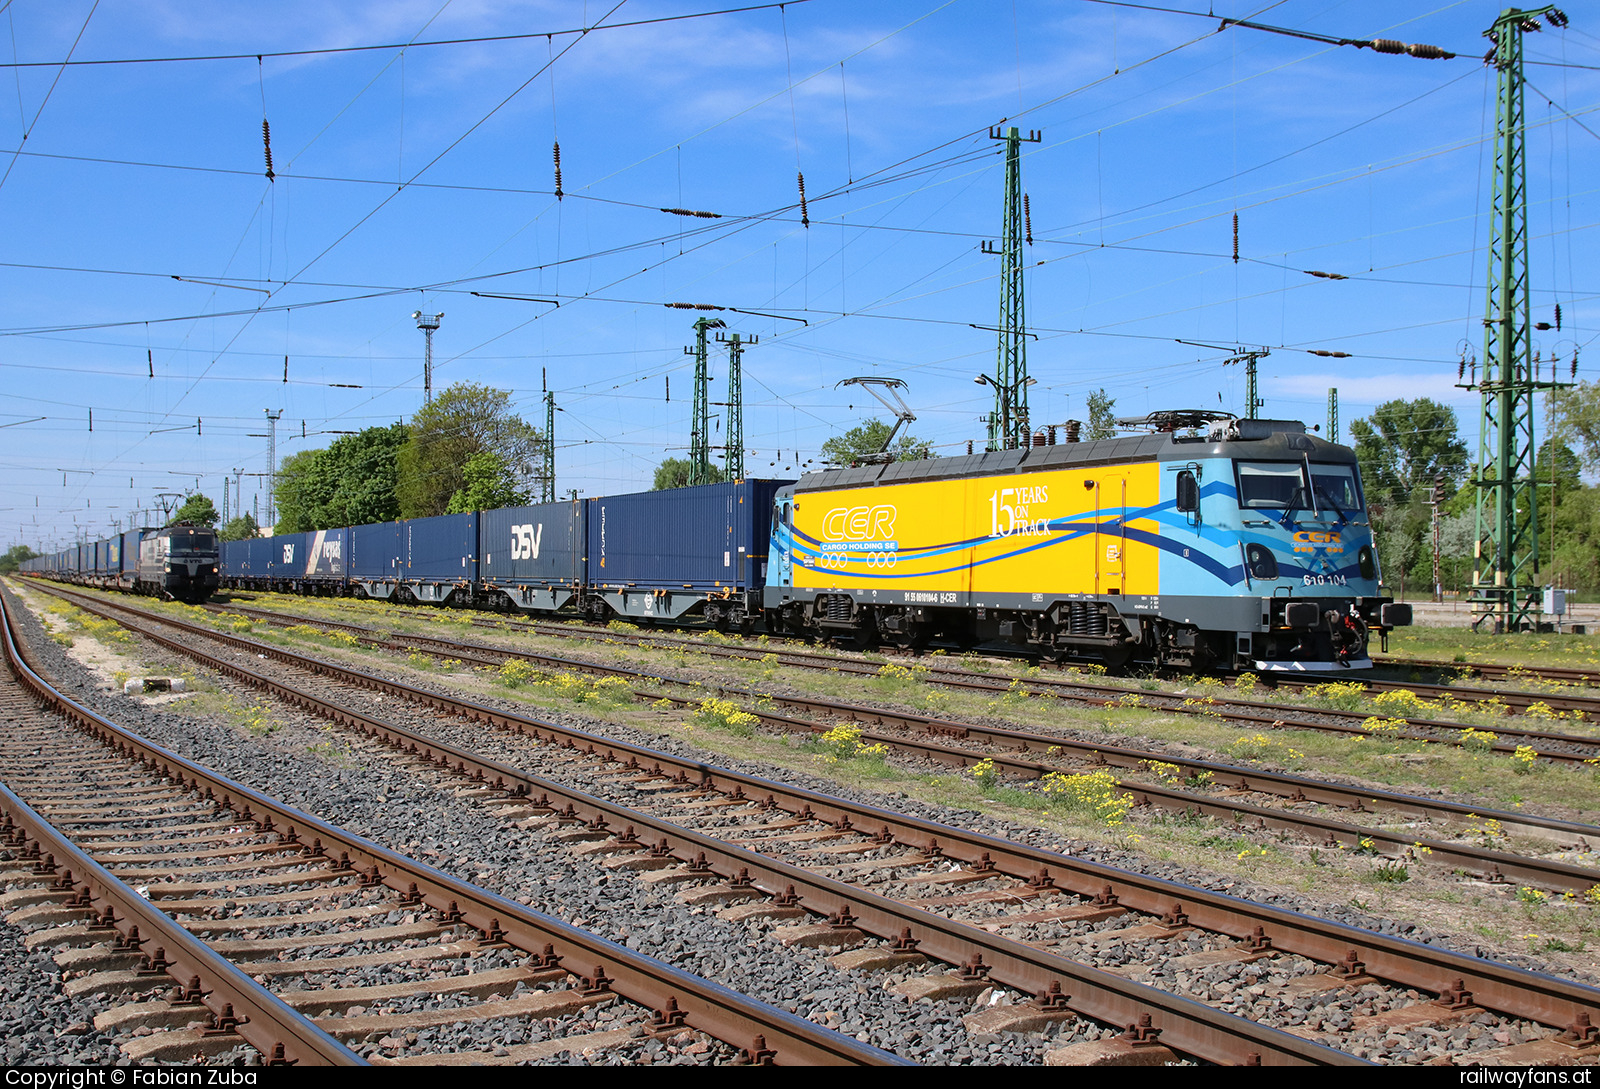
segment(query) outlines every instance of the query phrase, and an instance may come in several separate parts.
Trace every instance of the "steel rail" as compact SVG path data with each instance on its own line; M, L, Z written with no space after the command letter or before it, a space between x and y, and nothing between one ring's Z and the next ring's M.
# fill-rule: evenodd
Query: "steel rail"
M238 1025L232 1030L270 1062L290 1062L308 1065L366 1065L366 1061L217 953L75 845L6 786L0 784L0 804L8 821L22 827L48 858L45 876L55 877L51 887L90 912L92 902L106 905L99 918L106 921L114 913L121 916L124 937L128 925L137 926L143 943L156 945L155 959L167 961L162 967L178 987L187 991L192 978L199 978L204 995L194 1009L210 1016L212 1027L219 1027L230 1006ZM6 601L0 594L0 626L3 630L5 659L19 682L44 706L83 725L114 728L114 724L59 691L36 672L21 656ZM107 933L119 932L108 924Z
M1315 707L1289 707L1208 692L1204 706L1184 705L1182 694L1151 692L1149 699L1167 701L1149 709L1192 715L1222 713L1229 721L1269 728L1296 728L1354 736L1368 735L1361 724L1378 713ZM997 679L983 673L951 667L931 667L929 679L943 685L987 692L1007 692L1011 683L1020 681L1026 694L1065 693L1089 706L1114 707L1132 690L1123 687L1047 677ZM1517 740L1581 746L1600 751L1600 738L1496 724L1487 750L1512 755L1518 750ZM607 632L603 638L639 645L696 645L700 654L759 662L766 653L690 640L665 640L658 637ZM869 662L784 650L781 656L799 664L814 662L812 667L873 677L881 667ZM1393 739L1438 742L1437 733L1460 735L1468 724L1421 718L1394 719L1430 733L1406 730L1393 731ZM1594 757L1535 745L1535 755L1560 763L1582 763ZM355 631L371 631L363 625L298 616L296 621ZM524 651L505 651L525 658L578 665L574 660ZM1304 713L1337 721L1333 722L1286 722L1284 713ZM271 610L247 608L234 611L280 620L286 617ZM433 637L405 633L400 637L427 642L449 643ZM572 636L578 632L561 632L557 625L545 634ZM480 626L493 626L491 621L473 621ZM604 669L590 662L586 668ZM1223 707L1244 709L1224 712Z
M891 942L910 934L917 952L952 965L982 964L993 981L1042 997L1054 987L1067 995L1070 1009L1104 1023L1134 1025L1148 1015L1166 1045L1209 1061L1238 1064L1255 1057L1268 1065L1363 1065L1364 1060L1286 1032L1255 1023L1206 1005L894 900L627 807L621 806L389 723L287 683L271 679L119 619L131 629L226 674L257 685L292 704L401 747L429 763L493 786L521 799L539 798L531 804L555 811L551 798L567 803L558 817L610 835L613 822L627 825L634 838L618 841L621 849L636 849L640 830L661 840L657 850L775 897L803 889L805 908ZM198 628L199 633L306 667L316 661L251 640ZM501 713L463 701L429 699L434 707L497 715ZM606 742L608 760L617 748L652 757L652 750ZM383 691L416 696L419 692L384 681ZM702 789L715 789L707 765L694 765L702 774ZM324 671L348 680L369 675L337 669ZM758 778L744 777L755 788L785 789ZM543 724L535 720L523 720L533 733Z
M761 1036L765 1044L753 1044L751 1050L766 1049L782 1065L909 1065L904 1059L634 951L476 886L314 817L178 755L83 708L80 724L96 737L182 784L220 796L219 804L268 832L283 824L290 842L321 840L323 851L337 851L353 865L412 900L474 927L486 937L499 932L507 942L539 957L547 968L567 962L588 987L608 989L667 1018L674 1007L686 1025L737 1046ZM193 655L195 651L174 643L172 648ZM243 674L221 662L216 667ZM322 703L307 693L300 698Z
M1248 768L1119 747L1087 744L1064 738L939 719L916 714L803 697L758 694L771 703L856 721L899 725L945 737L974 737L995 745L1014 744L1017 751L1044 750L1071 751L1098 764L1134 767L1159 761L1195 773L1234 777L1232 789L1276 794L1292 800L1334 805L1365 813L1367 803L1425 818L1450 817L1498 821L1501 828L1600 840L1600 827L1500 810L1484 809ZM1599 869L1391 831L1118 779L1116 788L1134 792L1138 803L1175 812L1254 820L1259 826L1325 836L1325 846L1343 845L1416 860L1419 851L1433 864L1480 866L1482 879L1491 883L1523 882L1559 891L1582 893L1600 885ZM863 743L880 743L913 756L965 767L989 758L1003 771L1036 779L1061 768L997 753L977 752L878 734L864 734ZM547 662L549 656L433 637L402 635L381 639L362 626L341 623L343 630L364 631L362 642L385 648L432 647L435 654L486 663L509 658ZM776 729L821 734L829 727L754 707L746 710ZM683 684L655 673L557 658L563 665L673 685ZM697 698L632 688L634 698L646 701L662 698L691 709ZM702 686L719 694L755 698L758 692L733 686L707 684Z
M1383 667L1432 669L1444 672L1469 672L1478 674L1486 679L1511 675L1578 684L1600 685L1600 671L1563 667L1534 667L1482 662L1449 662L1437 660L1396 657L1373 657L1374 665Z
M1090 744L1063 737L938 718L917 713L800 696L771 694L737 686L706 684L702 687L724 694L771 701L775 705L880 725L893 724L949 738L979 737L997 746L1012 745L1019 751L1055 749L1077 753L1097 763L1133 768L1158 760L1192 773L1235 778L1233 789L1275 794L1293 800L1333 805L1363 813L1369 803L1413 816L1495 820L1505 829L1515 828L1528 834L1600 839L1600 826L1426 798L1367 787L1358 787L1230 764L1102 744ZM282 625L294 620L359 633L364 642L383 648L434 647L434 653L486 663L493 659L509 658L680 687L684 682L660 673L478 643L409 634L391 635L386 641L368 626L256 611ZM784 729L814 729L814 725L754 708L750 711ZM694 702L658 692L635 689L633 694L640 699L668 698L681 703ZM966 763L975 763L990 754L974 754ZM1149 790L1140 784L1124 784L1128 789ZM1583 888L1600 882L1599 872ZM1018 769L1043 766L1017 763Z
M602 737L551 722L420 689L253 640L149 614L137 614L225 644L512 731L606 751L608 759L652 762L658 768L676 768L681 775L724 781L747 795L770 795L776 808L846 827L881 827L880 840L923 849L984 870L992 868L1022 881L1046 876L1057 886L1090 899L1109 892L1130 909L1163 918L1181 910L1200 928L1246 940L1263 932L1275 948L1334 965L1355 951L1371 975L1407 987L1441 994L1464 982L1478 1006L1548 1025L1566 1027L1586 1018L1600 1021L1600 989L1289 910L1256 903L892 811ZM211 656L121 620L125 624L186 655L206 660ZM249 674L240 667L221 662L220 667L234 676ZM342 711L354 721L361 713ZM258 678L254 683L282 684Z
M1498 688L1493 689L1404 681L1394 681L1364 676L1355 681L1371 693L1406 691L1425 699L1449 699L1459 703L1492 704L1509 713L1527 714L1530 708L1540 704L1548 711L1581 711L1587 716L1600 714L1600 697L1536 692ZM1305 677L1271 674L1261 676L1261 683L1268 688L1298 693L1324 682ZM1561 741L1577 736L1522 727L1516 727L1523 736ZM1590 742L1600 745L1600 737Z
M1493 883L1522 882L1580 894L1600 885L1600 871L1568 863L1467 846L1433 838L1407 835L1307 814L1302 814L1118 779L1115 788L1132 793L1136 804L1177 812L1255 822L1255 827L1325 835L1325 846L1346 845L1360 849L1388 848L1388 854L1397 858L1422 852L1430 862L1451 866L1469 865L1483 867L1482 879ZM862 744L882 744L916 757L967 768L987 759L999 770L1034 780L1062 769L1058 767L1024 759L1007 752L983 753L882 734L862 733ZM779 729L821 735L828 727L758 709L748 711ZM1239 778L1234 790L1258 790L1240 768L1200 761L1176 762L1195 768L1210 767ZM1345 787L1338 794L1346 800L1372 798L1372 794ZM1057 744L1099 756L1103 749L1079 743ZM663 697L690 709L697 703L693 697L667 696ZM1600 829L1585 825L1569 826L1599 840ZM1032 735L1016 735L1041 746L1045 739ZM1142 762L1148 762L1155 754L1143 754ZM1407 795L1391 795L1411 802ZM1420 813L1426 802L1414 806ZM874 717L870 710L859 717Z

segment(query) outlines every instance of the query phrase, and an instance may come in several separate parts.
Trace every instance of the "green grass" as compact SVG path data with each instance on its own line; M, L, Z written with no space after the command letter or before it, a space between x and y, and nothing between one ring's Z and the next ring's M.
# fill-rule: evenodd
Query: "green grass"
M1512 665L1600 669L1600 635L1514 633L1498 635L1474 632L1468 629L1424 627L1396 629L1389 637L1389 656L1467 662L1485 662Z

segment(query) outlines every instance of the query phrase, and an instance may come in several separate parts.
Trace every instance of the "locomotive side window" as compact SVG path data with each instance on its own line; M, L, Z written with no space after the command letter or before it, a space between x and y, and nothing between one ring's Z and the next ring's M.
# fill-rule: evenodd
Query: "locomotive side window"
M1239 506L1246 509L1281 509L1309 507L1302 464L1287 462L1241 462L1237 462Z

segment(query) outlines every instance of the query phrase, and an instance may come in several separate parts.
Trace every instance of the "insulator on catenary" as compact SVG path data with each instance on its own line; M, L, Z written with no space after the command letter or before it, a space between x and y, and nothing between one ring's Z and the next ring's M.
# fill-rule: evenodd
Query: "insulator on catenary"
M151 350L147 348L147 362L149 369L149 377L154 378L153 367L153 354Z
M1232 258L1234 263L1238 263L1239 259L1239 217L1237 211L1232 215L1233 237L1233 251Z
M808 214L808 210L803 172L798 172L797 176L802 223L803 227L809 228L810 223Z
M266 167L265 176L271 181L275 180L272 155L270 144L270 128L268 120L264 118L262 124L265 163Z
M1458 363L1458 381L1464 379L1466 370L1466 360L1463 356Z
M693 217L713 219L723 217L720 213L671 207L666 207L659 209L664 213L688 217Z
M1334 358L1351 358L1351 353L1333 350L1307 350L1308 354L1312 354L1316 356Z
M1452 59L1457 55L1434 45L1423 43L1404 43L1399 41L1386 39L1379 39L1368 42L1355 44L1370 46L1375 52L1393 55L1408 55L1420 59Z
M562 185L560 142L556 141L553 146L554 172L555 189L554 193L558 200L563 199L564 195Z
M1307 274L1314 277L1323 278L1333 280L1344 280L1349 279L1347 275L1317 270L1307 270Z
M1031 226L1031 206L1029 194L1024 193L1023 197L1023 201L1025 228L1025 241L1030 246L1034 243Z
M1554 307L1555 330L1560 331L1562 327L1562 311L1559 303L1556 303Z
M721 306L709 304L699 304L680 302L670 302L662 304L668 308L687 310L716 311L724 310L727 308Z

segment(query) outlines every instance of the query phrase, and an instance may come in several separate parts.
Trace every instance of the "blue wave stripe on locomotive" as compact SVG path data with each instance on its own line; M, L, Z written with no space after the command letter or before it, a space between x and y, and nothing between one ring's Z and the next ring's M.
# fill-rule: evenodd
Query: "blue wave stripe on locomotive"
M1290 549L1291 542L1265 535L1201 523L1197 528L1175 509L1175 498L1167 498L1158 503L1099 521L1084 521L1092 512L1082 511L1045 523L1052 537L991 556L916 573L918 577L953 573L1010 559L1091 535L1133 540L1158 548L1163 554L1160 584L1164 593L1204 593L1213 590L1204 575L1232 589L1249 584L1243 561L1231 562L1208 551L1237 553L1240 543L1256 543L1271 550L1278 562L1280 580L1289 579L1299 582L1307 576L1357 581L1360 577L1357 561L1338 566L1329 559L1326 547L1313 546L1313 564L1320 555L1326 561L1320 570L1301 562ZM781 529L796 566L821 571L820 557L826 546L808 533ZM920 559L961 553L994 539L984 535L951 542L896 550L901 559ZM867 570L867 553L844 553L845 570L855 579L883 582L905 579L905 572ZM1201 490L1202 500L1225 501L1236 509L1237 489L1223 481L1209 481ZM1137 520L1156 521L1162 530L1155 532L1124 524ZM1360 533L1348 551L1370 542L1370 533Z

